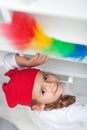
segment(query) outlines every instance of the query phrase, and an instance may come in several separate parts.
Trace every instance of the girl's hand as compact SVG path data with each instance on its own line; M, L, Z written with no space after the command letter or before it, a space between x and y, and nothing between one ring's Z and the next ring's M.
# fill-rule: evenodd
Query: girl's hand
M31 60L28 61L28 65L31 67L37 66L45 63L48 61L48 57L45 55L43 55L39 53L36 54L36 55L29 59Z
M48 61L48 57L45 55L43 55L39 53L36 54L36 55L30 58L25 57L21 56L20 57L17 53L15 58L16 60L16 62L19 66L24 67L33 67L46 63Z

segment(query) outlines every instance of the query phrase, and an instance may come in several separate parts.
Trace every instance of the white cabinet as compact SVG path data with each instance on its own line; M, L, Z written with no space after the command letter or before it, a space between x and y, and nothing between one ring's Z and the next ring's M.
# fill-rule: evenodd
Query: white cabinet
M82 19L87 20L87 1L85 0L0 0L0 7L3 8L3 7L11 10L16 10L21 11L28 12L36 14L56 16L70 17L71 18Z
M33 0L28 2L28 0L0 0L0 2L1 16L3 13L3 17L5 21L8 21L11 17L9 11L20 11L33 14L38 22L41 26L44 31L48 36L65 41L83 45L87 45L87 0ZM50 56L50 60L48 64L41 66L42 69L47 69L47 71L51 71L57 74L59 74L73 76L81 78L87 78L87 55L86 58L85 57L83 61L80 61L71 59L59 58L55 59L55 58ZM17 50L13 48L5 38L1 37L0 38L0 50L5 51L10 51L14 52L17 51ZM35 51L31 51L27 50L29 51L24 51L25 55L26 54L32 55L36 53Z

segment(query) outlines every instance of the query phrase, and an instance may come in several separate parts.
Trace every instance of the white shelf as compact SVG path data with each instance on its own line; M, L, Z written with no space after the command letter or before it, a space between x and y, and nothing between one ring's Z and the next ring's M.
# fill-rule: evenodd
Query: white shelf
M9 41L2 37L0 37L0 41L1 45L0 43L0 49L1 51L14 52L22 53L22 52L22 51L19 51L12 46L11 45L9 42ZM48 56L51 58L55 60L56 60L56 59L64 62L65 60L65 62L68 61L72 63L73 66L73 63L77 63L80 64L78 63L86 64L87 67L87 56L81 61L77 59L76 60L71 58L67 58L57 57L59 58L52 56ZM34 50L28 50L26 51L27 50L23 51L24 55L25 54L31 55L35 55L37 52ZM54 63L55 63L55 62L54 61ZM64 66L64 63L63 64Z
M48 63L45 64L38 67L39 68L45 71L57 74L65 76L69 76L79 78L87 79L87 65L85 64L69 62L69 60L67 63L67 61L52 59L53 58L49 59Z
M27 3L29 2L25 2L29 0L0 0L0 8L4 8L2 7L12 10L27 12L28 12L36 14L48 15L51 16L49 15L54 16L60 16L72 18L78 19L87 20L87 0L31 0L32 2Z
M49 61L45 64L41 65L36 68L38 68L44 71L50 72L58 75L69 76L78 78L87 79L87 64L83 64L74 62L75 63L68 61L69 62L65 61L58 59L58 60L51 58L49 58ZM3 56L9 51L0 51L0 68L3 64L2 65ZM31 56L31 52L29 55L29 53L26 54L25 52L26 56L28 54L29 58ZM11 49L10 51L12 51Z

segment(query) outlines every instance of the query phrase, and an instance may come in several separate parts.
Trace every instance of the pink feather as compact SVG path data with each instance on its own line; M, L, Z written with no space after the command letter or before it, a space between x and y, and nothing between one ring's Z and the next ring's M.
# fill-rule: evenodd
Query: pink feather
M12 19L11 23L9 23L1 24L0 27L2 35L6 37L7 39L11 40L12 45L16 46L16 48L20 50L24 50L26 47L28 43L29 46L29 43L35 35L36 22L33 16L29 14L25 13L17 12L13 12Z

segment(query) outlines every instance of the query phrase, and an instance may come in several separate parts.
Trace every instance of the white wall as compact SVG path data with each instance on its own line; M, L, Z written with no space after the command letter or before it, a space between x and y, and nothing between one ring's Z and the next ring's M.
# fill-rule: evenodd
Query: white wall
M40 24L42 28L45 32L47 34L52 37L62 40L70 42L85 44L87 44L87 20L77 19L70 18L61 16L53 16L39 15L35 15L37 20Z

